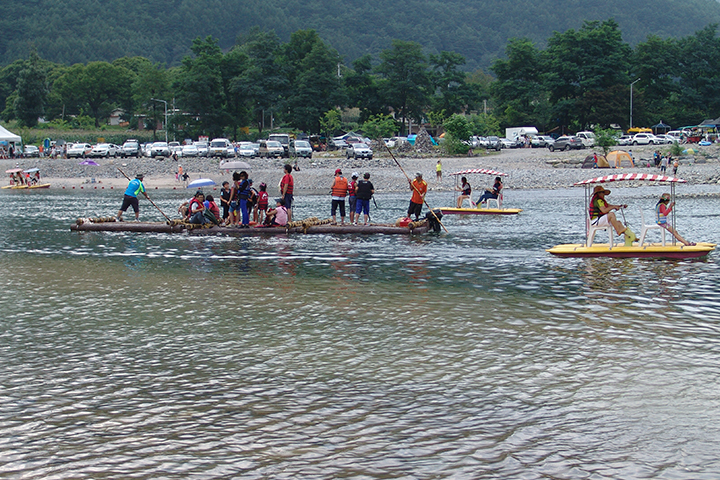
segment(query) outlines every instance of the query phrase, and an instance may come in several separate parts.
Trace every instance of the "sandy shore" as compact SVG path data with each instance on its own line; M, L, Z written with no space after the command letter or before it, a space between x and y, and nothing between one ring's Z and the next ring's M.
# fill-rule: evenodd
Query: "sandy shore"
M440 158L444 175L442 183L435 180L435 167L438 157L414 157L406 155L396 158L407 174L412 177L420 171L428 182L430 190L452 190L456 180L450 173L472 168L488 168L510 174L505 184L512 189L543 189L566 188L580 180L613 173L659 173L658 168L646 167L656 147L637 147L632 150L638 164L632 168L592 170L580 169L580 163L592 150L550 153L547 149L511 149L468 157ZM219 169L219 159L187 158L178 161L143 158L96 159L99 166L79 165L79 159L30 159L0 160L0 166L6 170L18 166L24 169L36 167L41 169L42 181L51 183L52 188L102 188L125 189L127 182L120 169L132 178L137 172L145 175L144 183L148 189L184 189L186 184L177 180L175 175L180 164L190 177L190 181L200 178L210 178L218 184L231 179L231 172ZM300 171L294 172L297 194L328 193L336 167L341 169L347 178L354 172L371 174L371 179L378 192L407 191L407 181L402 171L387 153L378 155L373 160L348 160L337 153L315 154L314 159L299 159ZM694 184L720 184L720 146L699 147L700 153L692 156L681 157L678 176ZM256 187L262 182L266 182L272 195L282 176L285 160L256 159L244 159L250 166L249 173ZM492 178L475 178L470 182L478 186L491 183Z

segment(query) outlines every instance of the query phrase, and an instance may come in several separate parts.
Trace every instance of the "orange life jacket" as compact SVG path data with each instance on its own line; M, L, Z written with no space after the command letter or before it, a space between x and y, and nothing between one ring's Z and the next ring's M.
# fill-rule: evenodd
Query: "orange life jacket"
M332 196L339 197L346 197L348 190L348 182L345 177L339 176L341 177L336 177L332 187L331 192Z

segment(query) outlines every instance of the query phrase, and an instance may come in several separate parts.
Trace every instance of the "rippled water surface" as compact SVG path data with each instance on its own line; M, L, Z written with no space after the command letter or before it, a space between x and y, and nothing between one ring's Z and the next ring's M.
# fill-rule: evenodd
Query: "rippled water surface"
M4 478L440 478L607 479L630 478L717 479L720 475L717 446L720 441L720 251L703 260L561 259L546 254L545 247L582 240L582 190L509 192L506 203L526 210L518 216L499 218L444 217L449 233L412 237L297 236L248 239L155 234L69 232L76 217L113 214L119 205L122 191L1 192L0 268L4 272L0 340L0 476ZM716 198L698 197L679 200L678 228L689 240L720 241ZM631 204L626 219L638 230L640 205L649 213L662 188L614 189L611 200ZM373 221L392 221L403 214L408 195L379 195ZM329 216L329 198L299 197L295 217ZM159 207L171 214L186 192L151 192ZM452 205L452 195L430 193L432 205ZM142 201L144 219L161 220L160 214ZM680 187L678 191L701 192L703 187Z

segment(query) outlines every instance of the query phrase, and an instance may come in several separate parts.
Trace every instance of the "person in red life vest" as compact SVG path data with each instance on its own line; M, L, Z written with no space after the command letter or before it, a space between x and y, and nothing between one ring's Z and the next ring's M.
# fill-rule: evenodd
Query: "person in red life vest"
M627 205L616 205L610 204L606 201L605 196L610 194L611 190L606 190L603 186L599 185L594 188L589 207L590 224L594 226L601 226L612 225L619 236L624 234L626 246L631 246L636 237L634 233L627 227L617 220L613 210L618 210L622 208L627 208Z
M410 182L410 186L413 193L410 202L407 216L415 215L415 221L418 221L421 213L424 200L427 190L427 183L423 180L421 172L417 172L414 180Z
M206 218L216 225L220 223L220 212L219 208L214 199L213 195L207 195L206 199L204 203L205 209L204 214Z
M345 200L348 190L348 182L346 178L342 176L342 172L341 169L336 169L333 183L331 187L331 191L332 201L331 208L332 224L336 224L336 213L339 206L341 220L341 225L344 225L345 217Z
M289 220L289 213L287 209L284 205L284 200L281 198L275 198L276 207L267 211L267 217L265 223L266 225L275 226L286 226Z
M292 207L294 187L294 179L292 175L292 169L291 165L287 164L284 167L285 174L280 183L280 191L281 197L284 201L283 206L287 210L288 222L292 221Z
M664 192L656 205L656 223L669 232L678 240L686 246L693 246L697 243L686 241L675 229L675 228L667 223L667 218L671 212L675 204L675 201L670 202L670 194Z
M267 191L267 186L264 182L259 185L257 209L257 223L262 224L264 220L266 211L267 211L269 204L269 197Z
M205 199L204 195L202 191L197 191L194 197L190 201L188 207L188 222L195 224L204 224L208 222L208 221L204 215L205 207Z
M356 194L356 187L359 174L357 172L353 172L352 175L351 180L348 185L348 197L350 216L349 214L351 224L355 223L355 212L357 199Z

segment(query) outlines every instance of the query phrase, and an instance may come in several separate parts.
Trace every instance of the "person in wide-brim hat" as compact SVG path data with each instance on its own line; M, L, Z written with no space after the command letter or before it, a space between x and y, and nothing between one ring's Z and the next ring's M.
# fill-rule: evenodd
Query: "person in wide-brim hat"
M612 225L618 235L625 235L625 242L626 246L631 246L633 241L638 237L626 226L621 223L617 218L613 210L619 210L622 208L627 208L626 204L611 205L604 197L612 192L599 185L594 188L589 208L590 220L591 225L596 226L601 226Z

